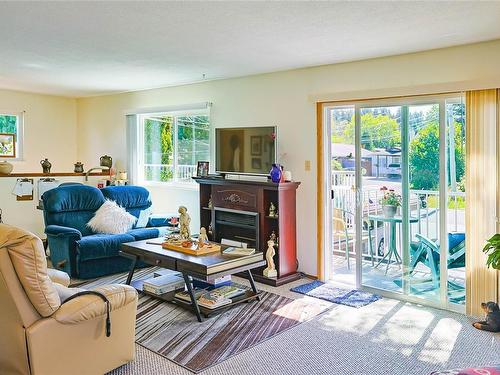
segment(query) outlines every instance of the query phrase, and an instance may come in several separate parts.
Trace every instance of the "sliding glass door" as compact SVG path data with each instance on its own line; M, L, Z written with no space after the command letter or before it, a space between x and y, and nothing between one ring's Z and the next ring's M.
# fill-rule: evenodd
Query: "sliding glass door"
M336 224L342 223L351 235L351 240L332 242L326 258L336 266L329 268L332 280L339 279L336 270L343 269L340 256L344 255L345 270L350 268L349 257L354 255L356 286L376 292L457 310L465 303L465 193L464 189L465 159L465 142L464 105L461 94L452 95L394 99L325 106L324 116L331 118L326 127L331 135L328 188L332 190L331 212L332 232L338 233ZM352 186L341 187L339 176L350 175L353 180ZM354 148L345 156L335 150ZM346 219L346 210L353 217L350 221ZM342 114L348 108L350 117ZM340 126L343 117L347 124Z

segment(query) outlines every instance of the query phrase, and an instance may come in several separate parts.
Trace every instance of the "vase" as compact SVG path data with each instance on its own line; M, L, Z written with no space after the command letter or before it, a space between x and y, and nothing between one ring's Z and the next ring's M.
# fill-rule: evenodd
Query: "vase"
M282 171L279 165L277 164L272 164L272 167L270 171L271 181L274 183L279 183L281 179L282 175Z
M385 205L383 206L382 207L384 216L388 218L391 218L395 216L397 212L397 206L391 205Z
M13 165L9 163L6 161L0 161L0 174L9 174L11 173L13 169Z

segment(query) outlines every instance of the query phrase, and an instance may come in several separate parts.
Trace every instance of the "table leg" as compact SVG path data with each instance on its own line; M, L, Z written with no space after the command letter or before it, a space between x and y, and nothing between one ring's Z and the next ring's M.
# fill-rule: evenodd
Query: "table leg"
M126 280L126 284L129 285L130 285L134 274L138 258L137 256L134 256L133 260L132 258L132 263L130 267L129 273Z
M189 276L190 275L184 274L183 273L184 280L188 290L193 308L195 313L197 317L198 322L202 322L202 320L199 307L193 290L192 281Z
M257 294L258 292L258 291L255 284L253 276L250 270L247 271L249 281L253 292ZM256 297L257 301L260 301L260 296L258 296Z

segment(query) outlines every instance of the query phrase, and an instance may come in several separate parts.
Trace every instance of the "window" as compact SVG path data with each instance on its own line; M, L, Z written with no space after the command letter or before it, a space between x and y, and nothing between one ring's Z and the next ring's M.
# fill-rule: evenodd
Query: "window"
M22 147L22 128L23 116L19 113L0 113L0 158L12 158L21 159Z
M160 182L192 182L190 178L196 174L197 161L210 161L210 125L208 113L204 111L193 111L189 112L172 112L139 115L139 169L139 179L143 181Z

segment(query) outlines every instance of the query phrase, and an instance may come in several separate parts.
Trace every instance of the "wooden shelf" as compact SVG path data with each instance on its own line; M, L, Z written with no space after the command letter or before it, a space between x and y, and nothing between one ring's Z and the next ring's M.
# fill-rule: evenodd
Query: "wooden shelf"
M167 302L176 304L186 309L195 311L191 302L182 300L174 297L176 293L186 289L179 289L175 291L168 292L164 294L159 295L143 290L143 283L145 279L139 279L131 282L131 286L140 292L150 296ZM255 299L260 296L262 292L255 293L250 290L246 290L245 294L232 298L231 297L232 303L213 309L209 309L203 306L199 305L200 313L207 317L211 315L218 314L237 304L249 301Z
M61 173L51 173L47 174L41 173L18 173L4 174L0 174L0 177L55 177L79 177L79 176L83 177L87 175L84 173L79 173L69 172L67 173L63 172ZM96 172L94 173L90 173L89 176L110 176L109 172Z

